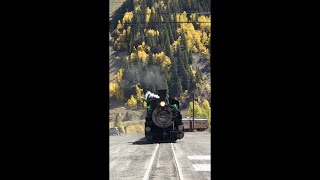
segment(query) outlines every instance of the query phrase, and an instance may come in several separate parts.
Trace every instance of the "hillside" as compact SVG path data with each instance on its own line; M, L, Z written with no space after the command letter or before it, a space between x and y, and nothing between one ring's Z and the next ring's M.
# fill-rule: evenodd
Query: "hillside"
M118 8L119 10L119 8L123 3L124 2L127 0L109 0L109 5L110 9L109 10L110 14L113 14Z
M110 7L112 12L112 18L110 22L109 39L111 45L109 48L110 53L109 62L110 104L110 121L114 120L116 114L120 114L122 120L127 112L131 115L133 120L143 119L143 115L145 111L143 99L141 97L145 91L149 90L155 93L157 89L168 88L170 96L174 97L180 101L183 115L188 117L189 104L192 100L193 93L198 103L197 116L205 116L209 118L207 109L211 101L210 45L211 37L211 15L207 13L211 9L209 1L199 0L154 0L150 1L142 0L125 0L120 1L111 1Z

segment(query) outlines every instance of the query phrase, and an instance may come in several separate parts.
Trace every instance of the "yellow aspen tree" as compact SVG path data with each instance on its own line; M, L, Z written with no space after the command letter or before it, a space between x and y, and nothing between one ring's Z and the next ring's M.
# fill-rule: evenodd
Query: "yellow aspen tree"
M171 66L171 61L169 57L165 55L165 53L163 52L159 52L161 53L153 54L153 56L156 62L158 62L160 64L161 68L168 68L169 66L170 64Z
M208 91L206 92L210 94L211 92L211 87L208 83L205 85L205 90Z
M196 69L195 71L192 67L192 65L190 65L191 71L194 78L196 75Z
M137 86L136 84L136 92L137 96L138 106L143 106L143 97L142 99L143 95L143 89L139 88L138 84Z
M208 30L206 31L210 30L211 26L211 25L210 21L211 22L210 18L203 15L198 17L198 22L200 25L200 29L203 30Z
M142 44L137 47L138 52L139 51L143 51L148 52L150 51L150 47L149 46L144 43L146 42L142 42Z
M117 77L118 83L120 83L122 79L123 75L123 68L120 68L117 73Z
M197 15L193 13L190 15L190 18L191 22L196 22L197 18L196 20L197 16Z
M110 83L109 84L109 97L114 97L119 100L122 100L123 98L123 93L120 88L119 84L116 82L112 82Z
M130 56L130 60L133 61L137 59L137 54L135 53L131 53Z
M121 22L126 23L130 23L133 17L133 12L127 12L124 14L123 21Z
M128 99L127 104L128 106L132 108L137 106L137 100L133 97L135 96L131 95L131 98Z
M207 99L205 99L202 104L202 108L206 111L210 111L211 109L210 105Z
M145 63L146 63L149 55L144 51L138 51L138 59Z
M120 21L121 20L118 20L117 29L118 30L122 29L123 27L123 26Z
M117 88L115 92L115 96L117 100L123 100L124 96L124 95L121 89L119 84L118 83Z
M198 102L196 100L194 103L194 113L195 117L202 117L204 116L203 109L200 107ZM193 102L191 102L189 103L188 112L189 116L191 116L192 118L193 112Z
M148 23L150 19L151 11L152 10L148 7L147 6L146 13L146 22Z
M210 125L211 119L210 121L211 117L211 113L210 115L211 111L211 108L209 103L207 99L206 98L202 104L202 109L204 110L206 117L208 119L208 123L209 127Z
M209 42L209 39L206 32L204 32L203 30L202 35L201 41L203 45L207 46Z
M147 32L147 36L151 37L158 36L159 35L159 31L156 31L152 29L148 29Z
M135 7L135 11L140 11L141 9L141 5L139 5Z
M112 97L113 97L117 89L117 83L112 82L110 83L109 84L109 96Z

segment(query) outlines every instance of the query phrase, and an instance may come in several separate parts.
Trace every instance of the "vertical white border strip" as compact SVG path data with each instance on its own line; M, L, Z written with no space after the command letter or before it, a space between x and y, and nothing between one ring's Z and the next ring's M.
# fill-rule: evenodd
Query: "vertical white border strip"
M179 167L179 164L176 157L173 145L174 144L170 143L171 145L172 150L174 158L174 161L176 165L176 167L178 170L178 178L181 180L183 180L183 178L181 170Z
M148 180L151 172L152 168L155 158L156 155L159 147L159 143L158 143L155 149L151 159L150 163L146 172L144 176L143 180Z

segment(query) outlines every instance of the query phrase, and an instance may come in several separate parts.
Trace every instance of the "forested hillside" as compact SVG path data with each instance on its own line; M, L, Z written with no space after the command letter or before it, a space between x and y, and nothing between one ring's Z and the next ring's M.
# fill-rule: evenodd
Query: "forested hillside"
M210 1L206 0L128 0L123 3L119 9L115 11L110 22L110 41L112 48L116 53L113 58L115 66L115 76L111 78L110 85L110 100L117 101L128 107L133 108L145 107L146 105L142 98L144 91L148 90L156 93L158 89L168 89L170 96L175 97L180 100L184 109L188 107L193 93L197 101L195 105L196 116L209 118L211 89L210 77L211 25L211 13Z

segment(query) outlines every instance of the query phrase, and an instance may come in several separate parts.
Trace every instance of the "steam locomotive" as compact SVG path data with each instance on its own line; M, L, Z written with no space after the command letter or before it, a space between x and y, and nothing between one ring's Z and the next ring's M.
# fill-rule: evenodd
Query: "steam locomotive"
M182 122L182 118L181 114L179 110L179 101L168 97L166 90L158 90L158 95L155 95L149 92L148 91L146 99L147 101L147 109L145 127L145 135L147 140L151 142L160 141L167 141L174 142L178 139L182 139L184 136L184 126Z

